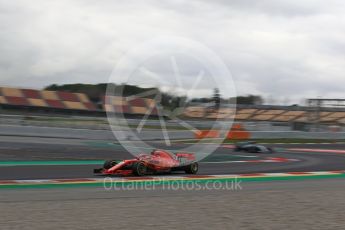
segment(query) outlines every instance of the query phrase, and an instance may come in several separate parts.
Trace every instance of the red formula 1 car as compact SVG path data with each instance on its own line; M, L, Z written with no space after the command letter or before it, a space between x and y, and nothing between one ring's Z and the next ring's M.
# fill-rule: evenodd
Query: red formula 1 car
M103 168L94 169L94 174L113 175L132 175L141 176L149 174L165 173L169 173L172 171L183 171L188 174L196 174L198 170L198 163L194 161L196 160L194 154L188 153L178 153L174 154L164 150L155 150L148 154L139 154L136 158L127 160L109 160L104 162Z

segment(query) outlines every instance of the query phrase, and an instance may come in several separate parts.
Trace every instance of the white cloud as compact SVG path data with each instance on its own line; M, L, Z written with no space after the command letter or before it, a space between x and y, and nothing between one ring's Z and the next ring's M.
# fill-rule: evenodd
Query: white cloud
M119 58L129 49L142 42L160 35L170 35L186 37L202 43L214 50L224 61L231 71L236 81L239 94L248 94L252 93L279 98L291 97L296 102L305 97L344 97L345 69L345 4L342 0L325 1L321 0L290 1L276 0L251 1L247 0L217 1L200 1L196 0L184 1L110 1L54 0L50 1L40 0L29 1L19 0L8 1L0 0L0 85L39 88L52 83L70 83L83 82L87 83L106 82Z

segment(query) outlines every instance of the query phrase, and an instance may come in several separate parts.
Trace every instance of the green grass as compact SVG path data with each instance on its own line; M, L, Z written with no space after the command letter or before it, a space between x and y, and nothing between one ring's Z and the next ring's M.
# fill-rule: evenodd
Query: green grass
M0 161L0 167L3 166L28 166L47 165L101 165L105 162L102 160L66 160L60 161L62 160L54 161L47 161L41 160L43 161Z

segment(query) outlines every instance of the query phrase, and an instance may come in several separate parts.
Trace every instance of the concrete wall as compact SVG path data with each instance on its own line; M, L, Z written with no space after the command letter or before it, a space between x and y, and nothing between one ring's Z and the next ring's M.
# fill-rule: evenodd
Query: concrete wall
M300 139L345 139L345 132L312 132L292 131L283 131L285 132L279 131L266 131L255 132L255 131L250 133L253 139L278 139L276 138Z
M112 131L108 130L77 129L71 128L44 127L30 126L8 125L0 125L0 136L19 136L42 137L69 138L81 139L102 140L116 140L116 139ZM163 135L162 131L158 130L142 130L138 135L139 139L146 140L158 140L163 139ZM193 134L188 131L169 131L168 134L170 139L178 139L193 138ZM124 140L133 140L137 139L135 136L128 132L118 132L117 136Z
M106 140L116 140L116 139L112 131L108 130L77 129L69 128L43 127L11 125L0 125L0 136L20 136L43 137L72 138L83 139ZM253 131L251 133L253 139L266 139L287 138L296 139L294 138L309 139L345 139L345 132L312 132L290 131ZM138 134L138 138L143 140L163 140L163 133L159 130L144 130ZM168 131L169 139L189 139L194 138L193 132L188 131ZM123 140L134 140L138 139L129 132L118 132L116 136Z

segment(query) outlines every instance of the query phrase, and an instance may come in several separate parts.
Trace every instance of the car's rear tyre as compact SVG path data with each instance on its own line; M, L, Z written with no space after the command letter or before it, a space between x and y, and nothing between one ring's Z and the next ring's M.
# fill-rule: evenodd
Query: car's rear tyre
M106 160L103 165L104 170L105 169L109 169L116 165L118 162L115 160Z
M137 176L143 176L147 174L147 168L145 163L143 162L137 162L133 164L133 174Z
M184 167L185 173L190 174L195 174L199 171L198 170L199 167L197 162L195 162L191 164Z

